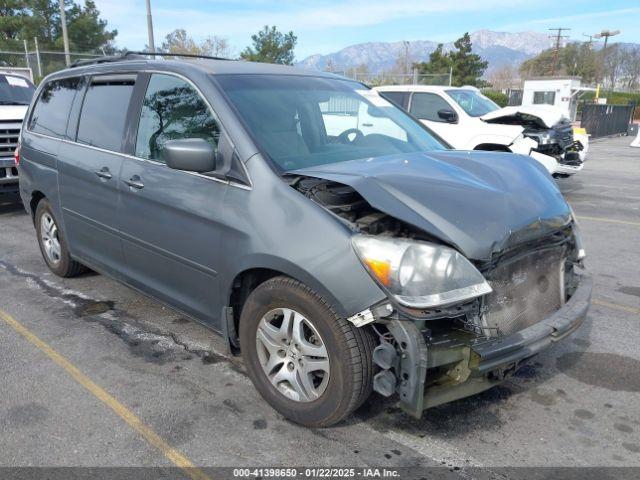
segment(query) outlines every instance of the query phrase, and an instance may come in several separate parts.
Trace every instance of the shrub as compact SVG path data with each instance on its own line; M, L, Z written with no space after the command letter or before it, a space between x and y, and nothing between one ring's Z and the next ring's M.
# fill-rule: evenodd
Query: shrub
M508 102L508 96L501 92L493 90L482 91L484 95L492 100L501 107L507 106Z

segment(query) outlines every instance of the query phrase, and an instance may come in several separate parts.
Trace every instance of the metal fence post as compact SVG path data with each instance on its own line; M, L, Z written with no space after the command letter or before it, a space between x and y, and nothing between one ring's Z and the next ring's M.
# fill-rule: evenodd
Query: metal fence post
M450 67L449 78L449 86L452 86L452 67Z
M23 42L24 47L26 64L27 68L31 68L30 65L28 52L28 48L26 38Z
M41 79L42 77L42 68L40 55L39 46L38 44L37 37L34 37L36 56L38 71L38 75Z

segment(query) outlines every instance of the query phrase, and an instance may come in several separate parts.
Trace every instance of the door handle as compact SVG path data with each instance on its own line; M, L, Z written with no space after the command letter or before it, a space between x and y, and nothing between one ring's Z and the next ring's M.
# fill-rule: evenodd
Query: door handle
M112 178L112 175L109 170L108 167L101 167L103 168L95 172L98 177L105 179L107 179L107 180Z
M134 175L128 180L124 180L124 183L128 185L129 187L137 189L141 189L144 188L144 184L142 183L141 179L138 175Z

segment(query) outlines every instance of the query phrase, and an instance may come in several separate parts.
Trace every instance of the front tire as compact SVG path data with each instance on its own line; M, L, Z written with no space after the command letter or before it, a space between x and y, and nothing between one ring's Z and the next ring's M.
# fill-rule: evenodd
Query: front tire
M364 402L372 391L374 335L367 327L358 328L336 314L320 296L308 287L289 277L279 276L262 283L250 294L242 310L240 321L240 343L248 374L257 389L269 404L288 419L308 427L326 427L341 421Z
M34 218L38 243L43 257L50 270L55 274L61 277L74 277L86 271L86 267L71 258L65 238L59 227L59 223L48 200L44 197L37 205Z

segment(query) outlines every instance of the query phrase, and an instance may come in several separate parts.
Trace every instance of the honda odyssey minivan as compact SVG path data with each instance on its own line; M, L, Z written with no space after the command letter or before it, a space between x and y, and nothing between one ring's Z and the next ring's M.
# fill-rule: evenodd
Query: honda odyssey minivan
M81 65L51 75L42 82L25 120L18 153L21 197L32 218L44 260L55 274L68 278L89 269L104 273L187 314L224 336L232 352L242 355L249 376L267 402L286 417L307 426L327 426L341 421L374 392L396 398L404 410L418 418L426 408L483 391L504 379L535 354L574 331L584 319L590 302L591 282L582 272L584 249L573 213L546 170L532 158L502 153L453 151L426 127L360 83L329 74L281 66L222 60L170 61L127 55Z

